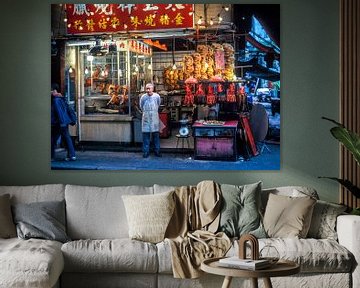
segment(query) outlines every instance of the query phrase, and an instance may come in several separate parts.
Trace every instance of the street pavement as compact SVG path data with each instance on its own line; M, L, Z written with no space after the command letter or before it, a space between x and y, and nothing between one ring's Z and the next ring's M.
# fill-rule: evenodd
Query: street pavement
M182 150L181 153L172 149L162 149L162 157L156 157L152 152L148 158L142 158L141 148L131 152L125 151L113 151L81 150L76 152L77 161L65 161L66 151L57 151L55 160L51 161L51 168L54 170L280 170L280 145L276 144L266 144L270 151L264 149L260 155L246 159L242 157L238 157L237 161L224 161L196 160L194 159L192 150Z

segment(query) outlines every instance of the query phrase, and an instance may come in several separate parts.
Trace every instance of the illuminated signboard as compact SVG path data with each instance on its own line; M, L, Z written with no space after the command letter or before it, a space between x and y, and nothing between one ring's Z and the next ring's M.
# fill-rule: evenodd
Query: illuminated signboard
M179 29L192 28L194 25L193 4L66 4L67 22L67 34L85 34L111 32L138 31L172 29Z

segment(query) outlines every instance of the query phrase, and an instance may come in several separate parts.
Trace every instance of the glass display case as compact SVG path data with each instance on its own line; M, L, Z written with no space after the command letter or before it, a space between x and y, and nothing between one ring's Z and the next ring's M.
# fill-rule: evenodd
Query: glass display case
M84 110L84 114L110 114L131 115L131 105L133 105L137 95L144 91L145 83L152 80L152 69L151 48L139 41L131 40L121 40L123 41L105 42L98 46L94 46L88 50L88 53L84 53L82 59L83 72Z
M75 99L78 116L77 134L80 141L96 141L130 143L134 141L132 109L138 102L138 96L144 92L145 83L152 81L152 49L146 44L137 40L107 40L105 41L73 41L67 43L66 52L65 70L69 76L70 66L73 70L71 73L74 87L68 86L72 93L76 95Z

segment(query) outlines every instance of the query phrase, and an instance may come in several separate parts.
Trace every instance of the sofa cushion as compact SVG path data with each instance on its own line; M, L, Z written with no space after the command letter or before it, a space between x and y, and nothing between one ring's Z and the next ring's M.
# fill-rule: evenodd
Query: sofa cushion
M16 287L20 288L25 287L37 287L53 287L57 281L64 267L64 260L61 251L61 242L37 239L24 240L16 238L11 239L0 239L0 287Z
M70 240L66 233L65 224L65 203L63 199L62 201L53 201L37 202L25 204L21 203L15 204L13 207L14 220L16 224L18 237L24 239L37 238L51 240L55 240L61 242L65 242Z
M11 204L22 203L28 203L44 201L59 201L64 200L65 185L61 184L45 184L43 185L39 185L17 186L0 186L0 195L6 194L10 195Z
M128 227L125 209L121 195L140 195L153 193L153 187L135 186L100 187L88 186L66 185L65 192L67 223L67 230L68 236L72 239L105 239L128 238Z
M345 212L347 208L345 205L341 205L318 200L315 205L313 213L310 228L307 237L319 239L330 239L337 240L336 223L337 217Z
M265 246L272 246L276 248L281 259L285 259L294 261L300 265L302 273L350 273L354 264L354 259L352 254L344 247L334 240L324 239L318 239L280 238L264 238L259 240L259 251ZM171 255L171 249L168 241L164 241L157 244L159 267L159 273L164 274L172 274ZM238 255L239 248L238 241L234 241L226 256L233 256ZM248 257L250 257L250 246L247 250ZM269 255L273 257L277 255Z
M310 197L292 197L270 194L266 208L263 222L266 232L269 237L281 237L285 238L292 237L298 237L305 238L309 230L312 213L316 200Z
M152 195L123 195L123 199L125 207L129 229L129 238L154 243L161 242L164 238L165 233L170 220L174 212L175 202L173 195L174 191L173 191Z
M263 239L259 245L261 250L265 245L274 246L279 253L281 259L285 259L297 262L301 267L301 272L332 272L336 273L343 272L350 272L354 263L353 255L343 246L334 240L322 239L315 239L279 238L271 238L269 239Z
M9 194L5 194L0 196L0 238L9 238L16 237L16 231L11 211L10 197Z
M61 249L63 253L65 262L65 272L120 272L143 273L155 273L158 268L156 245L150 243L128 239L105 239L103 240L81 240L68 242L63 245Z
M262 224L260 212L260 204L261 182L256 182L258 183L240 186L235 185L221 184L222 200L222 208L220 214L220 222L218 231L224 232L230 237L239 237L244 234L250 233L259 238L265 238L266 234Z

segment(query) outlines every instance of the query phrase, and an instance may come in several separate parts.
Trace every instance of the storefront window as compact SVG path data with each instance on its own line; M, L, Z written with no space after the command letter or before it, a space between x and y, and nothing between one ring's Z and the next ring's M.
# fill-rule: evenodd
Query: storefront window
M87 53L80 53L80 66L82 71L83 79L84 110L84 114L114 114L129 115L131 112L131 107L132 103L144 89L146 83L151 81L152 77L152 62L149 48L146 53L142 53L142 50L136 51L130 51L130 48L137 49L144 46L137 44L129 47L129 41L117 41L110 44L105 42L100 45L89 47Z

